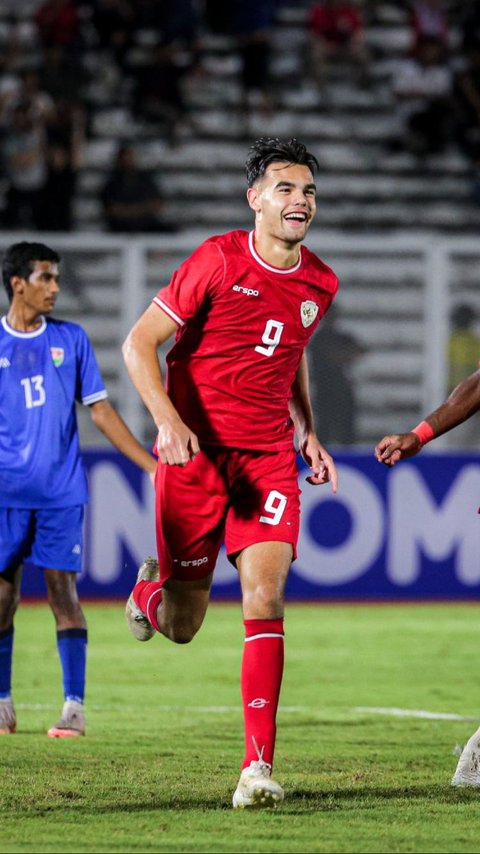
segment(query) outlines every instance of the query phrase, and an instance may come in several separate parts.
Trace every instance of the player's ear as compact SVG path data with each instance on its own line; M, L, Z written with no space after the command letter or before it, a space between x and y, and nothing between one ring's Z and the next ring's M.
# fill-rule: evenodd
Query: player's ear
M255 211L255 213L259 213L261 209L259 197L259 193L258 188L254 187L249 187L247 190L247 200L249 205L251 209Z
M14 295L23 293L24 288L25 284L25 279L19 276L13 276L10 278L10 282L12 289Z

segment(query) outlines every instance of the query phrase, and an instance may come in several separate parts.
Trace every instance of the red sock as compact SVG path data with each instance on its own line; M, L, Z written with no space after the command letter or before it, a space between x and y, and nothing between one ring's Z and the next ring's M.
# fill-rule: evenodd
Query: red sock
M245 620L245 643L242 664L241 683L244 717L245 741L245 757L241 768L248 766L252 760L258 760L260 753L264 761L272 765L275 746L276 726L276 716L283 673L284 653L283 619L271 620Z
M140 581L135 586L133 590L133 599L138 607L157 631L161 632L156 615L157 609L162 599L162 587L161 582L153 581Z

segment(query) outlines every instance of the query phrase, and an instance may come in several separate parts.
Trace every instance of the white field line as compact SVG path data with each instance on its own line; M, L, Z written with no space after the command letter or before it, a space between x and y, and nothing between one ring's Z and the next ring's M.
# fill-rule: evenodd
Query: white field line
M449 713L433 712L425 710L412 710L399 708L373 707L365 707L359 706L352 709L353 712L363 714L375 714L395 716L420 718L434 720L447 720L470 721L475 721L479 720L478 716L464 716L453 713Z

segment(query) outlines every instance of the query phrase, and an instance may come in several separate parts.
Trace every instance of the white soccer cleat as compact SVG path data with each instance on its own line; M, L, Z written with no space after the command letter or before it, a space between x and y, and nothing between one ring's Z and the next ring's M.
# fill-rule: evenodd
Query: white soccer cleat
M85 735L85 720L83 704L74 700L67 700L64 704L61 719L52 727L48 731L48 736L52 738L71 738Z
M475 787L480 787L480 727L470 738L464 748L459 759L455 773L451 781L451 786L462 787L468 786Z
M239 781L232 800L234 809L255 808L259 809L266 808L275 808L284 800L284 793L282 788L271 776L271 766L260 758L258 761L253 761L242 770Z
M16 720L15 711L12 698L10 697L0 699L0 735L6 735L16 733Z
M128 627L136 639L143 642L151 639L157 631L151 624L141 610L137 606L131 593L126 603L125 614ZM138 571L137 578L137 583L141 581L159 581L159 572L158 561L152 557L147 557L141 565Z

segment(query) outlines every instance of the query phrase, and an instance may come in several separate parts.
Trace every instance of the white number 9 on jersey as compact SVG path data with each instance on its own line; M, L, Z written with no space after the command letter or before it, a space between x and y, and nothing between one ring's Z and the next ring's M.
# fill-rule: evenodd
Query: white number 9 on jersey
M276 490L272 490L267 497L264 506L264 511L270 515L262 515L259 517L259 521L267 524L275 525L279 524L287 504L287 497L278 491Z
M267 356L271 356L279 343L283 332L284 324L278 321L271 319L269 319L266 324L264 332L262 336L262 344L266 346L258 345L255 347L255 351Z

